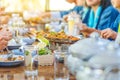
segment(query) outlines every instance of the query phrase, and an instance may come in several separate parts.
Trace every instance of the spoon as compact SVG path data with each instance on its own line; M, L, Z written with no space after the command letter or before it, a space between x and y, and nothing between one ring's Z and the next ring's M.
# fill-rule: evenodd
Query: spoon
M13 52L7 49L9 48L6 48L6 49L8 53L7 58L9 60L11 60L13 57Z

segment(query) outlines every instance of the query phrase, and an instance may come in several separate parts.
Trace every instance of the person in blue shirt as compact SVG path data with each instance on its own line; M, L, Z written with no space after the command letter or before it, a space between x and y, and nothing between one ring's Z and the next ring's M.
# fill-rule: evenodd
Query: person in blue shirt
M119 14L115 21L113 25L113 27L117 27L117 31L115 30L110 29L110 28L105 29L101 31L101 35L103 38L110 39L114 39L112 40L116 39L118 33L120 33L120 14ZM119 12L120 8L120 0L111 0L112 3L114 7L116 7L118 10Z
M70 3L75 3L76 6L72 9L67 11L60 11L60 13L61 17L62 17L72 12L77 12L75 13L80 14L80 12L81 12L83 8L84 0L65 0Z
M86 0L86 3L89 8L89 9L83 21L84 24L83 25L79 25L81 30L80 31L84 34L88 36L89 36L89 34L95 31L99 32L99 34L101 30L108 28L110 28L114 30L116 29L115 27L111 27L111 24L112 26L114 22L119 13L116 9L111 6L111 4L110 0Z
M46 12L40 15L41 18L47 18L45 17L52 18L64 18L62 17L74 11L74 13L75 11L78 15L83 8L84 0L65 0L68 2L72 4L73 3L75 3L75 7L74 8L67 11L63 11L51 12Z

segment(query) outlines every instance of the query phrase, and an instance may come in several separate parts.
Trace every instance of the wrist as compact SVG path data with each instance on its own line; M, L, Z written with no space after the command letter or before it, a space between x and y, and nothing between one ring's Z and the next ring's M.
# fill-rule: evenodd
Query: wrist
M112 39L116 39L117 37L117 33L115 31L114 34L112 37Z

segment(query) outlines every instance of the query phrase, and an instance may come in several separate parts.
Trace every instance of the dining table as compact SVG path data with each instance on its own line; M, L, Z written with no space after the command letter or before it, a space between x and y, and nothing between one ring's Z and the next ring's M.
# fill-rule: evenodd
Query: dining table
M0 80L32 80L34 79L30 79L25 76L24 72L25 68L23 64L20 65L11 67L0 67ZM53 65L45 66L38 66L38 76L35 77L34 80L54 80L54 63ZM74 78L76 77L70 74L70 76L69 80L77 80Z
M48 65L40 66L39 64L38 69L38 77L37 75L34 79L30 79L25 76L25 70L24 61L22 64L15 66L8 66L4 67L0 66L0 80L54 80L54 61L52 65ZM70 74L69 79L70 80L76 80L74 75L73 75L69 73ZM40 42L36 41L31 45L36 45ZM64 65L63 63L62 67Z

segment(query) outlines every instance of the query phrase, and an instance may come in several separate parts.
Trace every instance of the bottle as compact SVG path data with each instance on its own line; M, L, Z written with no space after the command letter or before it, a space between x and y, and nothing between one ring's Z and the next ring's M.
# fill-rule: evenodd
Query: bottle
M49 32L51 28L50 25L51 24L45 24L45 31L48 32Z
M72 35L73 33L73 31L75 23L74 19L70 14L68 17L68 35Z

